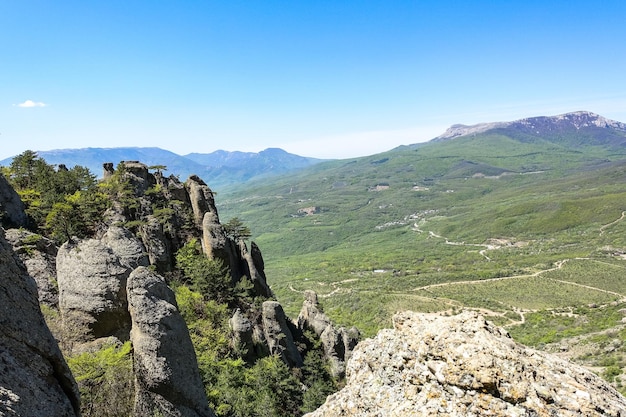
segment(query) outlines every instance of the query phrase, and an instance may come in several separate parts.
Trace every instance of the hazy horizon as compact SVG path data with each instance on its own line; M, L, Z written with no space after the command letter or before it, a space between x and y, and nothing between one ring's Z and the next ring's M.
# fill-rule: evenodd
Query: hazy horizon
M443 133L451 125L515 120L584 110L626 122L626 57L620 53L626 30L622 20L626 3L610 0L595 8L583 1L435 2L398 1L289 3L277 2L210 3L186 1L170 4L141 1L129 3L116 0L100 3L25 1L0 3L0 51L4 57L0 72L0 124L0 160L30 150L133 147L158 147L182 155L194 152L209 153L219 150L257 152L273 146L301 156L336 159L370 155L404 145L426 141Z

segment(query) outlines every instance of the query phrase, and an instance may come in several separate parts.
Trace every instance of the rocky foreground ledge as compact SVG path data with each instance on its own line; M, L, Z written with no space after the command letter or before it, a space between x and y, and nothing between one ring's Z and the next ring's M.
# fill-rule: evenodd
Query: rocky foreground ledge
M346 369L347 385L339 392L329 397L321 407L305 417L340 416L517 416L626 416L626 399L602 379L586 369L551 355L528 348L515 342L504 329L497 327L475 312L465 312L455 316L401 312L393 317L394 329L381 330L375 338L362 341L354 351Z

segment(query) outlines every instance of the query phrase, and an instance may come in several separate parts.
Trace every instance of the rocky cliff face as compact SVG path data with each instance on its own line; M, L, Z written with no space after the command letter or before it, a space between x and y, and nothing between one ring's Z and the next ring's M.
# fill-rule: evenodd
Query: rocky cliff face
M626 416L626 399L601 379L586 369L541 352L519 345L511 339L506 331L486 321L476 313L468 312L449 317L431 314L405 312L394 315L394 330L382 330L375 338L363 341L356 347L347 366L347 385L339 392L329 397L324 405L306 417L339 416L503 416Z
M28 274L8 243L5 239L4 230L0 227L0 415L15 416L79 416L79 396L76 384L56 342L46 324L39 306L36 283Z
M136 267L149 265L142 243L126 229L112 225L101 238L67 242L60 247L57 257L57 277L59 289L59 308L66 324L70 325L78 343L108 336L114 336L127 341L130 328L130 320L126 290L127 278Z

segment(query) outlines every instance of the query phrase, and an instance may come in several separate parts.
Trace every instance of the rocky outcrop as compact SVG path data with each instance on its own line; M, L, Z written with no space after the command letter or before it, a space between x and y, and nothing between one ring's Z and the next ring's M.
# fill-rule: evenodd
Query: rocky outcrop
M206 256L211 259L217 259L223 261L224 265L233 266L238 269L239 263L234 250L233 244L227 236L223 227L219 222L217 213L208 211L204 215L202 225L202 247ZM231 275L237 276L238 274L231 270Z
M21 264L15 257L11 247L5 239L4 230L0 228L0 415L15 416L52 416L67 417L79 415L79 396L76 384L54 338L47 327L39 306L36 283L26 272Z
M243 260L243 269L242 274L249 277L254 287L255 293L263 297L269 298L273 297L272 292L267 284L266 277L264 271L264 262L259 247L253 242L251 242L251 251L248 251L245 241L239 240L239 253Z
M394 315L394 329L381 330L376 337L360 342L347 365L347 385L339 392L328 397L326 403L306 417L339 416L484 416L622 416L626 415L626 399L596 375L585 369L550 355L522 346L511 339L506 331L486 321L475 312L467 312L449 317L432 314L405 312Z
M235 348L243 353L244 359L252 361L255 356L254 343L254 327L252 323L242 312L238 307L233 316L229 320L229 325L233 335L233 345Z
M178 310L173 292L166 284L164 279L147 268L141 267L133 271L128 278L127 289L129 309L132 320L131 340L133 344L136 387L135 415L142 416L162 415L188 417L200 417L213 416L208 403L198 368L195 354L186 325Z
M126 282L129 275L136 267L150 265L142 243L127 230L120 227L111 226L101 239L91 239L67 242L59 249L57 257L57 276L59 288L59 308L66 324L73 328L80 342L113 335L123 340L127 339L130 326L126 297Z
M24 229L10 229L6 231L6 239L12 246L14 251L25 266L29 275L36 280L38 291L39 302L52 307L58 306L58 292L56 272L56 262L57 248L53 241L35 233L30 232Z
M13 189L4 176L0 173L0 224L4 227L28 227L29 223L29 219L25 212L25 207L17 192Z
M280 356L289 366L301 367L303 363L302 358L295 344L293 335L288 325L284 311L279 302L275 301L265 301L262 306L262 321L264 332L264 337L270 354Z
M146 249L150 264L156 266L159 271L170 271L172 267L173 252L170 238L165 234L162 223L152 216L146 220L146 223L139 228L139 234Z
M336 329L326 314L321 311L316 293L307 289L305 292L305 299L301 310L297 320L297 326L302 331L310 328L321 340L325 355L330 364L331 374L336 377L343 377L345 370L345 363L349 358L360 337L359 331L354 327L348 329L342 328Z
M212 190L208 187L204 181L195 175L191 175L184 185L189 195L189 199L194 216L195 223L198 228L202 228L205 214L209 212L214 213L215 217L215 222L219 223L219 219L217 215L217 210L215 206L215 202Z

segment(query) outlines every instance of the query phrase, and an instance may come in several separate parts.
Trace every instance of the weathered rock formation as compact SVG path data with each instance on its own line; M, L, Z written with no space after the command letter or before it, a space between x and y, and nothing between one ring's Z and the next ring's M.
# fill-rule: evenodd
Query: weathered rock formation
M73 355L99 351L103 346L118 345L127 340L132 341L135 384L134 416L162 415L188 417L212 416L187 327L178 310L174 296L165 279L185 279L175 263L175 253L191 240L201 241L204 255L211 259L221 260L230 272L233 295L228 298L229 307L236 310L231 320L232 344L249 364L266 355L278 355L289 367L301 367L310 342L296 325L286 317L281 305L274 300L266 279L261 251L253 241L249 248L244 241L229 234L220 222L212 191L195 175L183 184L174 175L166 178L159 172L152 174L144 164L132 160L114 170L111 164L105 164L105 178L119 194L102 218L90 238L73 238L57 249L51 241L33 233L15 229L9 232L11 243L38 284L40 302L59 310L62 323L56 318L51 322L66 353ZM35 403L44 384L39 379L32 391L24 392L26 377L56 379L61 392L67 391L72 414L78 407L78 398L72 396L76 387L70 375L65 375L67 368L55 363L58 345L49 360L48 350L36 348L37 353L51 364L35 359L34 364L45 363L31 373L17 376L15 385L0 385L0 403L12 408L16 404ZM354 340L327 324L319 334L330 360L340 361L341 365L332 367L342 370L346 349ZM25 336L8 349L1 345L0 380L18 367L12 352L22 341L28 349L34 345ZM8 314L10 304L3 303L0 325ZM44 404L45 415L57 415L53 409ZM37 296L37 290L31 278L25 277L32 284L31 295ZM16 401L22 395L28 399Z
M57 257L57 277L59 288L59 307L65 322L72 327L79 341L87 341L102 337L114 336L127 341L130 328L130 319L126 294L126 284L128 276L137 266L145 266L149 264L143 244L127 230L116 226L111 226L101 239L91 239L67 242L59 249Z
M234 314L228 322L233 334L233 346L244 353L244 358L247 360L253 360L256 355L255 349L254 328L253 324L242 312L238 307Z
M307 289L305 292L305 299L301 310L297 320L298 329L302 331L310 329L320 338L326 357L329 361L331 368L331 374L336 377L343 377L345 370L345 363L349 358L360 337L359 331L354 327L349 329L341 328L335 328L328 316L321 311L316 293Z
M25 207L17 192L13 189L4 176L0 174L0 225L6 228L13 227L27 227L29 224L29 219L25 212Z
M375 338L362 341L355 349L347 367L347 385L339 392L328 397L326 403L306 417L339 416L485 416L626 416L626 399L600 378L586 369L555 357L523 346L512 340L506 331L493 325L474 312L465 312L456 316L447 317L434 314L421 314L406 312L394 315L394 330L382 330Z
M173 292L166 284L163 278L143 266L134 270L128 278L127 289L129 309L132 320L132 329L130 335L134 351L135 385L135 415L140 416L162 415L188 417L205 417L212 416L197 365L194 349L185 323L178 310Z
M57 248L53 241L42 236L28 231L24 229L9 229L5 231L7 240L12 246L14 251L25 266L29 275L36 280L38 290L39 302L46 305L54 307L58 306L58 289L56 279L56 262Z
M300 367L303 363L301 356L295 345L293 335L287 322L285 314L281 305L276 301L264 301L262 308L262 322L264 331L264 335L270 354L277 355L282 358L284 362L291 366Z
M15 416L79 416L79 396L76 384L54 338L47 327L39 306L36 283L26 272L22 264L15 256L11 247L5 239L4 230L0 228L0 415Z

